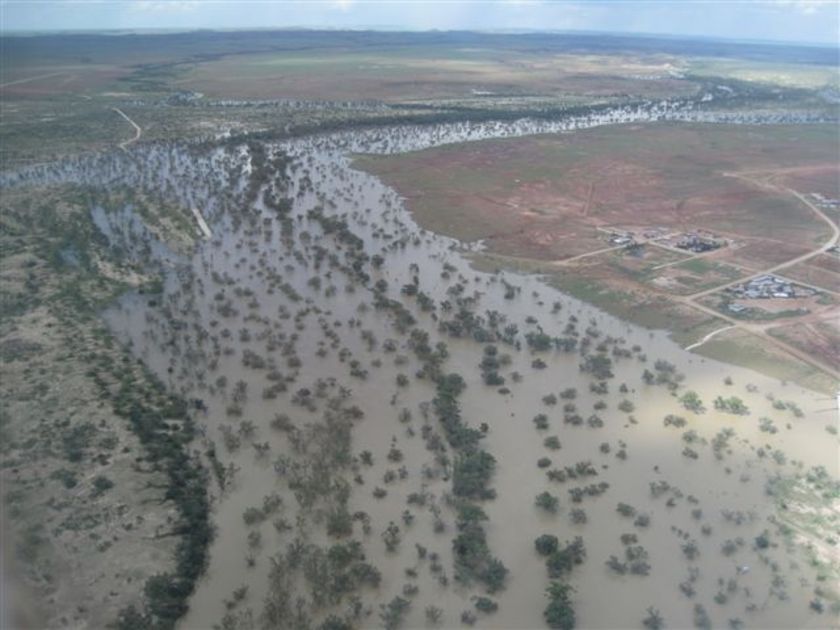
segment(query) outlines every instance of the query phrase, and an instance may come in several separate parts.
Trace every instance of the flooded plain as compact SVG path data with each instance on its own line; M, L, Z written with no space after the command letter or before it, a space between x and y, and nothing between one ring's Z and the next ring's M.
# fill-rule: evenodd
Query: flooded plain
M563 543L581 537L586 559L559 578L571 584L578 626L590 628L640 627L652 605L670 627L826 627L838 622L829 609L838 557L834 545L811 530L792 528L784 511L822 510L820 522L836 531L836 504L807 488L837 482L838 439L825 429L838 421L827 396L686 352L663 333L634 326L550 288L537 276L476 271L469 258L480 245L460 243L417 227L398 195L371 175L351 168L351 153L392 153L490 137L565 132L594 125L659 119L716 120L721 118L664 104L563 121L417 127L335 134L274 143L222 143L202 148L158 144L129 153L23 173L19 182L69 181L157 190L206 218L213 234L187 256L175 254L136 221L130 207L93 210L96 223L111 242L166 270L160 296L128 294L104 314L112 331L171 388L193 401L204 438L197 445L213 471L215 537L208 564L181 628L306 627L341 618L362 627L395 626L382 607L401 597L403 626L543 628L548 571L534 540L549 533ZM462 454L448 443L434 404L436 385L428 369L431 352L442 374L460 374L466 386L458 398L463 422L481 431L481 448L495 458L494 498L479 499L489 551L508 568L503 587L488 595L479 581L458 579L453 541L459 533L459 500L453 493L453 470ZM371 570L358 568L354 585L337 582L329 548L356 540ZM703 411L688 410L685 394L693 391ZM476 596L488 596L499 608L476 607ZM558 500L535 505L536 496L546 492ZM783 500L795 486L801 503ZM748 411L725 404L736 397ZM774 122L759 115L743 122Z

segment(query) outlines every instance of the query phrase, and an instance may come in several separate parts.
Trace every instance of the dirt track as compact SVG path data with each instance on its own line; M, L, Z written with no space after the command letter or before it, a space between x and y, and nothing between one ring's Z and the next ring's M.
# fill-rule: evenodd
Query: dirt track
M135 131L135 136L128 140L120 143L119 146L121 149L125 150L127 146L139 140L142 134L142 128L138 125L119 108L111 108L121 116L129 123L134 127Z
M807 199L804 195L790 188L771 183L772 172L765 181L746 173L727 173L728 176L736 177L763 188L793 195L810 209L831 227L832 235L824 244L807 253L777 265L757 271L750 276L722 284L679 299L683 303L724 320L730 324L729 328L736 328L747 331L783 349L790 354L809 364L829 374L836 379L840 378L840 374L835 368L787 343L768 334L767 329L779 323L747 323L697 303L697 299L765 274L771 274L803 262L827 251L836 244L840 238L840 229L822 210ZM697 347L707 340L708 336L699 343L691 345L686 349L691 349Z

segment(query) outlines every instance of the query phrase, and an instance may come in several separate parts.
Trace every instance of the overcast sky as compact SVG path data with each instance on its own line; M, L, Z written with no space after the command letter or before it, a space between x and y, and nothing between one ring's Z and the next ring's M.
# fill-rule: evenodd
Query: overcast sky
M166 28L170 29L280 27L501 30L506 29L576 30L663 34L761 40L793 41L816 44L837 44L840 39L840 0L760 0L748 2L740 0L568 0L400 0L310 0L306 1L250 0L0 0L0 23L4 31L26 30L133 29Z

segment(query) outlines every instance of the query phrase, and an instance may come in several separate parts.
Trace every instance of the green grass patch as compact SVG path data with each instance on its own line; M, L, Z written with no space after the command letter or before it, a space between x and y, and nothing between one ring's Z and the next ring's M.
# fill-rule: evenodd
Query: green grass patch
M827 394L833 394L836 390L837 384L835 380L820 370L792 357L783 356L762 346L759 339L746 333L740 333L737 337L726 332L726 336L713 338L695 350L698 354L720 361L752 369L785 381L790 381L810 389Z

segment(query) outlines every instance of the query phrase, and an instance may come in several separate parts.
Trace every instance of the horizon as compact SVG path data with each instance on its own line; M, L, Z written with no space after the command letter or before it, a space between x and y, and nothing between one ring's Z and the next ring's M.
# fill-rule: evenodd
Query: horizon
M620 38L659 39L682 41L698 41L723 42L732 44L755 45L799 46L840 50L840 40L836 42L812 42L806 41L733 37L709 35L692 35L582 29L530 29L520 28L481 29L459 28L443 29L439 28L415 29L384 25L368 25L332 27L325 26L319 27L288 25L290 26L213 27L87 28L70 29L62 28L34 30L30 29L0 29L0 37L32 37L53 35L165 35L201 33L283 32L287 31L304 32L328 32L427 33L474 33L490 35L550 35L599 36Z
M551 2L544 0L434 0L422 2L411 0L330 0L300 1L246 0L239 2L200 0L1 0L2 35L31 35L61 33L144 32L282 30L365 30L400 32L467 31L493 33L568 33L717 40L753 43L775 43L838 48L840 44L840 4L824 0L694 1L668 3L655 0L566 0Z

